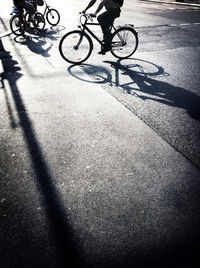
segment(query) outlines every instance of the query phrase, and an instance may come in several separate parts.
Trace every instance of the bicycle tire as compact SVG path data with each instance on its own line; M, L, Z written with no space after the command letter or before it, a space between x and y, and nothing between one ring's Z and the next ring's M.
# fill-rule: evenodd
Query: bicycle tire
M35 15L34 17L33 24L34 28L39 30L43 30L45 26L45 19L42 13L38 12L37 12L33 15Z
M113 35L111 43L111 50L110 50L113 56L117 57L115 58L123 59L128 58L134 54L137 49L139 41L137 32L131 27L127 26L128 27L121 27L114 32Z
M87 60L91 54L93 49L93 44L91 39L86 33L82 33L82 31L80 30L76 30L69 32L62 37L59 43L59 51L63 59L68 62L74 64L80 64Z
M10 20L10 26L12 33L16 35L17 36L23 35L25 30L25 24L20 22L21 19L19 14L15 14L17 15L12 16Z
M55 26L59 23L60 19L60 15L58 11L55 9L49 9L46 14L46 19L49 24L53 26Z

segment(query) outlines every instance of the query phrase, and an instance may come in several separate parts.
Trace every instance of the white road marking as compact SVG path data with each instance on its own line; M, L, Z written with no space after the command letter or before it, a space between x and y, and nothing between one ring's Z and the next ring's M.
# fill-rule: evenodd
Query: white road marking
M178 25L182 26L185 26L192 25L192 23L183 23Z

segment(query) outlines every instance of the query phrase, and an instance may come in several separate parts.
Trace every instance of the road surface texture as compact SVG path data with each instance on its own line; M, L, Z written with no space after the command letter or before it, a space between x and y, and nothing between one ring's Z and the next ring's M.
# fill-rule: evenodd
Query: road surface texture
M44 31L40 33L32 31L28 32L26 38L21 37L15 38L9 29L9 14L13 3L2 6L0 12L1 27L0 56L1 60L0 71L1 76L0 85L0 268L32 268L39 267L58 268L62 267L99 268L199 268L200 210L200 129L199 121L200 93L199 87L200 57L200 9L198 4L140 1L126 0L120 17L115 23L119 25L133 23L139 35L139 46L132 58L119 61L109 53L104 56L98 55L99 45L95 42L94 50L90 58L81 66L70 65L61 58L58 49L60 38L69 31L77 28L77 13L86 7L88 0L75 0L70 4L63 0L56 1L48 0L52 7L60 11L61 19L60 24L53 28L47 24ZM101 32L98 28L94 30L101 38Z

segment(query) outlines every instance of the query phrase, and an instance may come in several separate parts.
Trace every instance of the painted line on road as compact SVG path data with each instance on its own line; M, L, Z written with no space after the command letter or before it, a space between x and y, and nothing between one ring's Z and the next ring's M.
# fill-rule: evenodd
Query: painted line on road
M170 2L166 0L167 1L161 2L158 0L148 0L148 2L152 2L157 3L163 5L176 5L182 7L180 6L185 7L187 8L188 6L200 8L200 4L198 3L194 3L182 2L184 3L180 2L173 1L171 2L170 0Z
M200 23L200 22L196 23L189 23L175 24L166 24L156 25L142 26L137 26L139 27L135 26L134 28L138 28L136 29L143 28L152 28L167 27L175 27L186 26L199 25Z
M185 26L192 25L192 23L183 23L178 25L182 26Z
M169 24L168 26L174 27L181 26L186 26L199 25L200 23L184 23L180 24Z

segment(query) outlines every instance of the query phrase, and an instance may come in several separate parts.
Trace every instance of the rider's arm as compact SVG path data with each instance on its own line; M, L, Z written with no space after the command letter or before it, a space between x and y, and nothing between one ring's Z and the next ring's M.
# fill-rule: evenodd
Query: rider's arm
M103 8L105 3L107 0L103 0L103 2L102 0L98 7L95 13L94 14L96 17L97 13L99 13L102 8Z
M85 9L84 12L85 12L96 3L96 0L91 0L88 5Z

